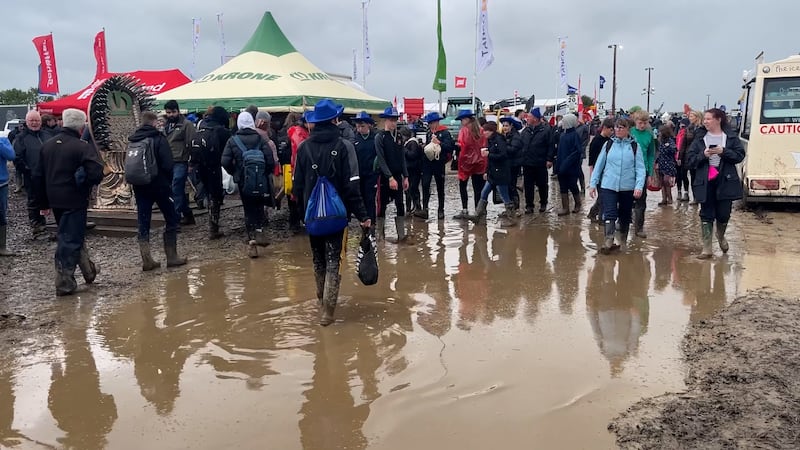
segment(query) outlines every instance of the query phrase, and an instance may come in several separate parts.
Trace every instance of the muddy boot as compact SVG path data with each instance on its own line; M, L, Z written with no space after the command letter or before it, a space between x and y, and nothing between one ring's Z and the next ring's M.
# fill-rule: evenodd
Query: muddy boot
M614 238L615 238L616 226L615 222L611 220L606 220L604 224L604 241L599 253L606 255L610 253L615 249ZM618 246L615 248L619 248Z
M214 240L218 239L224 236L224 233L221 232L219 224L220 222L220 210L221 206L219 202L210 199L209 204L209 239Z
M80 254L79 261L78 265L86 284L92 284L96 278L100 271L98 266L91 260L88 251L84 245L81 249Z
M32 236L35 238L43 234L47 233L46 224L42 223L35 223L31 225Z
M247 231L247 249L248 249L247 253L249 258L258 258L258 247L257 242L255 236L255 232Z
M325 274L326 274L324 270L320 271L315 271L316 293L318 301L318 306L323 307L323 299L325 283Z
M385 229L384 231L385 223L385 217L379 217L377 218L376 219L376 223L374 228L374 232L377 240L385 240Z
M73 294L77 287L77 283L74 277L74 273L70 273L65 269L62 266L57 260L56 263L56 277L55 281L56 293L57 296L65 296Z
M437 219L440 220L444 220L445 218L445 213L443 207L439 209L437 213Z
M500 226L504 228L510 228L516 226L517 222L517 218L515 209L513 204L506 204L506 215L500 221Z
M717 222L716 235L721 251L726 254L729 249L729 245L725 237L727 227L727 223L723 223Z
M475 215L467 215L466 218L471 221L475 222L476 224L486 217L486 212L488 204L489 203L485 200L480 199L476 208Z
M413 213L414 217L415 217L426 220L429 218L429 213L427 208L423 209L419 209L417 210Z
M569 205L569 195L568 193L566 194L561 194L561 208L558 210L557 215L560 216L565 216L570 214Z
M630 224L620 228L618 236L617 234L618 240L618 244L613 245L611 249L617 249L627 244L629 234L629 230Z
M689 195L688 191L684 193L682 198L681 201L685 202L689 202Z
M268 246L269 242L266 231L263 228L255 229L254 238L257 246L264 247Z
M697 260L698 259L704 260L713 258L712 244L713 222L701 222L701 235L702 249L701 254L697 256Z
M460 213L453 216L453 219L458 220L468 220L470 216L468 210L466 209L462 209Z
M189 210L183 217L180 221L180 225L195 225L195 218L191 210Z
M404 242L407 237L405 227L405 216L399 216L395 218L395 223L397 235L397 242Z
M531 205L527 205L529 206L526 206L524 214L526 215L530 215L534 214L534 207Z
M177 235L173 235L165 233L164 236L164 249L167 261L167 267L175 267L185 265L188 259L179 257L177 251Z
M334 314L337 303L341 277L337 272L326 272L323 292L323 296L321 316L319 324L322 326L328 326L334 322Z
M0 227L0 257L7 257L16 256L15 253L8 250L7 245L7 227L8 226L4 225Z
M644 210L636 208L633 211L633 219L635 230L635 235L642 239L646 239L647 235L644 230Z
M150 271L160 267L160 262L153 260L151 255L150 242L148 241L139 241L139 247L142 260L142 270L146 272L146 271Z
M596 201L592 206L589 211L586 217L592 222L597 222L599 219L599 202Z
M582 204L581 195L580 193L577 193L573 194L574 203L575 203L572 213L580 213L581 211Z

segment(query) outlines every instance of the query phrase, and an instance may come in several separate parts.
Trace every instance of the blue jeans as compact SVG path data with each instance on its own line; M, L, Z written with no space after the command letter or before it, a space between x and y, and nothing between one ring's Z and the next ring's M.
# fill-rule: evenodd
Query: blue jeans
M55 256L56 265L64 270L69 274L73 274L80 258L81 248L83 247L86 233L87 208L75 209L59 209L53 208L53 212L58 226L57 237L57 244Z
M494 187L497 189L502 199L505 204L510 204L511 202L508 187L507 185L498 185L494 186L491 182L487 182L484 186L481 193L481 200L488 201L488 198Z
M7 224L8 195L9 189L8 183L7 185L0 187L0 226L6 226Z
M165 236L176 235L179 222L179 218L170 195L168 188L161 189L149 187L142 187L138 188L134 187L134 193L137 205L138 239L141 242L146 242L150 240L150 231L153 205L157 204L164 217L165 223Z
M186 195L185 188L188 177L188 163L182 162L175 162L173 168L172 193L172 197L174 201L174 207L179 219L183 216L187 216L192 213L189 205L188 196Z
M634 201L633 191L623 191L619 192L608 189L600 188L600 199L602 210L602 214L603 220L616 222L619 218L620 226L620 230L624 232L628 231L631 223L632 209Z

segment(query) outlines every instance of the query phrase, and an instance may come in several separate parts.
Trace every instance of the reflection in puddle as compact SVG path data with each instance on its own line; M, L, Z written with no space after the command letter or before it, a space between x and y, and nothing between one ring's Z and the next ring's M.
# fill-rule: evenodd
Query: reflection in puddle
M691 256L692 243L682 244L696 219L694 210L681 206L664 217L652 212L651 231L672 221L677 227L643 242L633 242L626 253L595 258L601 232L574 216L562 222L536 216L523 218L524 228L506 231L448 222L411 223L417 246L381 243L380 280L374 287L362 287L353 272L353 253L346 268L335 326L318 328L313 276L303 237L272 247L270 258L222 261L155 278L151 293L113 309L95 309L92 301L64 307L66 317L53 353L29 359L7 354L0 365L0 446L53 448L264 448L308 448L506 448L528 448L531 441L546 447L611 447L613 443L604 426L609 418L642 396L680 388L684 377L679 346L688 323L708 317L726 304L749 276L754 287L763 276L754 267L775 258L754 239L747 240L748 250L734 247L731 255L704 263ZM743 233L733 226L732 240Z

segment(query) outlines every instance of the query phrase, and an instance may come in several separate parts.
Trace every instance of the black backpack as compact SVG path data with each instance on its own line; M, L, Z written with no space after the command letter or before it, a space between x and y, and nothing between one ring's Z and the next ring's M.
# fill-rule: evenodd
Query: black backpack
M638 144L636 140L634 140L636 139L632 140L631 145L633 150L633 154L636 155L638 148ZM613 144L613 142L610 138L606 143L605 147L605 151L607 154Z
M125 179L131 186L145 186L151 184L156 178L158 174L158 166L155 155L153 138L146 138L140 141L129 142L126 149L126 155L124 167L125 171Z
M221 159L222 149L219 148L219 140L216 131L214 127L204 127L199 129L190 143L191 151L191 157L192 161L205 165L215 165L219 166Z

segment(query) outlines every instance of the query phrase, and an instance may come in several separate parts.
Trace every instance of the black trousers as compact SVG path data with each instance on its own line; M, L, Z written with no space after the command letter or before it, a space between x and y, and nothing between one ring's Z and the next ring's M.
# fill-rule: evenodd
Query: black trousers
M517 187L517 183L523 167L515 165L511 167L511 176L510 183L508 187L511 200L515 207L520 207L520 202L519 193Z
M224 195L222 184L222 167L207 167L203 165L200 165L194 168L194 172L201 183L203 187L202 191L198 190L198 197L202 198L200 194L203 192L208 196L208 198L217 202L222 202Z
M482 174L475 174L470 177L472 183L475 207L476 207L480 199L483 188L485 184L484 175ZM468 194L467 185L469 180L459 180L459 188L462 207L463 211L468 209Z
M360 178L360 190L365 206L368 217L374 222L376 218L377 203L377 199L376 197L378 189L377 185L378 181L378 174L368 174Z
M46 218L40 214L40 209L35 200L35 195L34 188L31 176L28 174L23 174L24 182L24 187L26 194L27 200L26 204L28 213L29 225L46 225Z
M538 189L539 193L540 205L543 207L548 204L549 190L549 181L548 170L546 166L523 166L523 178L526 208L531 210L534 205L534 197L535 189Z
M84 244L86 232L87 208L73 209L59 209L53 208L55 219L58 225L57 238L57 244L55 256L55 264L68 274L73 274L80 258L81 249Z
M676 183L678 191L684 191L688 193L690 188L689 171L682 165L678 166Z
M397 217L401 217L405 216L405 210L402 185L402 179L397 179L398 187L397 191L389 188L389 179L381 175L379 178L377 217L385 217L386 210L389 202L394 200L397 213Z
M262 229L265 224L267 219L265 211L266 200L264 197L252 196L241 196L241 199L244 212L245 222L247 232L250 233L258 229Z
M727 223L730 219L732 208L732 200L718 200L716 195L717 187L717 180L710 180L707 185L706 201L700 204L700 217L703 222L713 222L716 220L717 223Z
M445 179L444 166L441 171L430 169L424 169L422 175L422 203L423 209L427 210L429 207L429 203L431 195L431 183L432 179L435 180L437 192L438 204L438 211L444 211L445 197Z
M421 201L420 188L422 177L422 170L409 170L409 188L406 192L406 202L408 206L417 209L421 209Z
M143 187L134 187L134 193L137 205L138 239L141 242L146 242L150 240L150 236L152 213L153 204L157 204L165 220L165 236L177 235L177 231L179 224L179 217L175 209L172 197L172 192L171 188L165 186L160 188L156 187L145 186Z
M334 273L339 273L341 262L344 256L342 253L344 236L345 230L326 236L309 236L312 254L314 269L315 273L323 273L327 272Z

